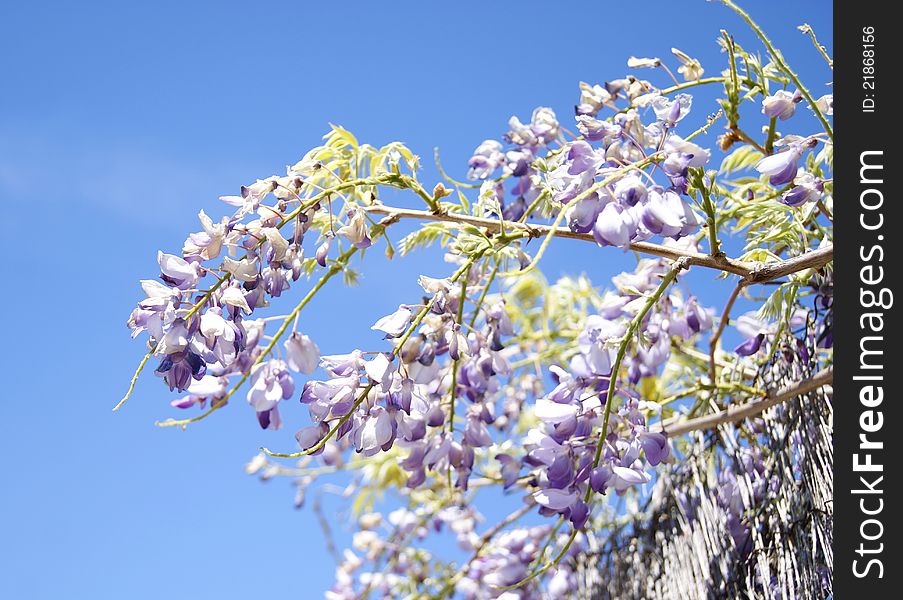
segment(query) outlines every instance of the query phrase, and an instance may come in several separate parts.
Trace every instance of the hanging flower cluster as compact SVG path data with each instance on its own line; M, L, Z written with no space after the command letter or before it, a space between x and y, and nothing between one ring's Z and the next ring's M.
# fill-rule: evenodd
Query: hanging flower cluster
M565 514L577 530L585 526L590 510L584 499L587 486L601 495L613 490L618 494L651 481L646 465L654 467L671 457L671 447L666 433L649 431L646 415L658 413L658 405L640 398L633 387L643 378L654 377L670 357L672 336L687 339L712 328L712 310L701 307L693 296L685 300L675 292L668 294L640 322L630 359L626 380L622 383L613 372L618 347L628 330L628 323L636 318L646 294L652 292L667 269L663 260L641 260L635 272L621 274L613 279L617 292L603 299L603 311L586 319L585 327L577 339L579 352L572 357L568 370L552 365L551 372L557 383L549 395L536 401L536 415L543 424L529 431L525 440L525 466L532 467L537 489L532 495L545 512ZM623 400L609 422L604 416L610 388ZM604 437L596 438L604 423L609 425Z
M580 83L572 128L549 107L538 107L526 122L513 115L502 138L480 142L467 162L468 184L447 177L430 190L416 178L420 160L400 142L376 149L337 126L285 174L259 180L221 199L229 209L219 222L200 211L200 230L189 234L179 254L159 253L157 278L140 281L143 296L127 321L133 336L147 334L147 351L126 397L146 362L177 397L171 405L193 416L160 424L187 426L221 409L241 389L260 428L274 430L291 423L298 451L257 456L246 469L265 478L294 476L300 507L321 478L342 472L347 497L355 497L356 531L327 597L334 600L369 597L568 598L579 588L572 556L586 547L587 534L625 517L603 501L616 495L633 511L660 470L682 459L681 438L670 433L702 427L697 418L770 393L758 387L758 368L781 351L789 362L830 364L832 340L833 139L831 95L815 98L775 57L766 65L725 37L722 44L730 68L705 80L702 63L676 48L671 51L683 81L666 88L633 75L599 84ZM358 276L350 263L384 245L389 258L441 244L453 275L419 278L422 298L405 298L390 315L369 315L381 341L326 356L304 330L307 303L338 274L350 285ZM635 268L616 275L602 292L585 277L546 281L537 267L547 246L558 236L606 257L607 245L640 253ZM719 495L738 554L748 552L746 510L737 486L741 475L753 479L756 503L765 500L769 485L751 435L745 464L718 469ZM691 291L682 271L699 267L734 279L734 290L719 313L703 290ZM717 111L689 126L700 110L691 89L705 84L724 88ZM430 549L430 539L448 533L466 557L445 560ZM512 503L515 511L498 523L484 523L483 498ZM381 194L387 187L411 192L418 205L385 206ZM630 57L629 68L671 72L665 59ZM416 223L393 245L384 233L401 221ZM765 289L765 263L791 264ZM713 150L702 136L720 120L726 127ZM268 314L289 296L294 307L283 314ZM792 259L809 251L815 258L798 269ZM373 512L390 489L387 513ZM543 237L532 258L530 241ZM298 458L294 467L273 459Z

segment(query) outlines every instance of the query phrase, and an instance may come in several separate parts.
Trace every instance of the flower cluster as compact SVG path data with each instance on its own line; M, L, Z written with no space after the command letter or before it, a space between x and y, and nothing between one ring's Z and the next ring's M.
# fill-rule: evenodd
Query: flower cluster
M578 589L576 577L571 567L566 563L555 569L543 590L537 583L501 595L498 589L516 584L530 575L530 570L550 533L548 526L515 528L500 535L486 552L478 557L456 587L456 591L466 600L479 600L494 598L529 600L542 598L561 599L572 598ZM576 543L569 551L571 556L577 555L582 547Z
M551 530L551 526L516 527L502 533L486 547L476 529L484 517L469 506L452 505L441 508L432 514L422 508L412 509L399 508L384 516L378 513L365 513L358 518L358 530L354 535L351 549L346 550L336 570L336 582L326 595L329 600L351 600L368 595L386 597L408 589L418 589L423 585L433 586L437 596L451 593L468 600L484 600L494 598L532 600L542 598L563 599L571 597L577 591L577 581L572 568L566 564L558 567L544 586L537 581L515 591L503 592L499 588L516 584L528 575L531 566L537 559ZM447 533L453 536L459 549L474 554L461 571L452 570L437 578L429 568L431 554L425 547L431 538ZM577 542L568 553L573 556L580 552L582 544ZM383 569L375 568L382 560L388 565Z
M481 194L493 195L501 206L504 219L518 220L545 188L555 203L566 207L567 225L575 232L592 233L598 244L625 247L632 242L647 240L655 236L678 239L696 231L700 221L686 200L689 169L706 166L711 152L675 134L674 129L690 110L692 99L688 94L678 94L673 100L654 92L648 82L630 78L607 83L605 87L581 83L581 98L576 110L577 128L583 137L570 142L563 142L560 126L550 108L537 108L528 126L512 116L505 139L515 147L506 153L499 141L485 140L469 161L471 178L486 179L498 168L503 168L503 175L516 177L517 181L512 190L517 199L512 205L504 206L504 190L499 183L486 181ZM623 166L642 161L659 162L665 180L659 184L650 174L640 170L623 173ZM630 108L616 113L608 120L598 118L599 111L606 107L617 109L615 102L620 99L628 100ZM560 146L543 159L544 178L537 169L537 150L547 147L553 141ZM655 118L644 125L637 107L646 108ZM612 180L612 185L598 186L606 178Z
M457 486L465 489L474 464L474 449L492 445L492 439L488 427L496 422L496 395L500 388L498 377L508 375L510 369L502 353L504 337L514 333L503 303L499 300L485 307L481 328L472 328L466 336L457 317L462 302L461 289L448 278L438 279L422 276L419 283L427 295L422 309L402 305L396 311L377 320L373 327L397 344L391 353L378 352L368 355L358 350L346 355L323 356L319 363L330 379L306 381L301 396L315 425L301 429L296 436L302 451L317 447L335 423L336 440L348 439L356 452L366 456L391 449L397 440L408 452L400 466L409 473L407 485L415 488L426 480L426 471L457 471ZM463 409L463 431L458 439L448 419L453 419L454 401L447 396L447 379L457 381L452 394L468 399L468 406ZM474 287L480 280L475 276L468 282Z
M156 371L172 390L188 391L190 395L172 404L180 408L226 401L225 387L228 377L248 374L252 383L247 400L255 409L262 428L279 428L278 402L292 397L294 390L289 368L308 373L318 351L306 336L295 335L285 344L289 360L263 360L264 320L250 318L258 308L268 307L270 299L280 297L301 275L304 256L301 244L317 205L297 211L292 239L286 239L281 232L290 199L298 203L304 182L297 175L260 180L241 189L241 195L222 197L223 202L238 207L234 214L216 223L202 211L199 215L202 230L188 235L181 256L159 252L160 282L152 280L141 281L145 297L127 320L134 336L147 331L151 352L161 360ZM216 281L206 290L198 286L209 276ZM229 253L218 266L211 265L225 250ZM263 203L269 196L275 200L273 205Z
M807 203L820 201L825 195L825 181L819 176L798 165L807 150L813 148L818 144L819 139L815 137L802 138L798 136L786 136L777 142L776 146L783 148L780 152L763 158L756 166L757 172L768 177L771 185L778 187L789 185L791 188L781 194L780 201L788 206L799 207ZM765 97L762 102L762 113L771 118L786 121L793 117L796 111L796 106L804 99L799 90L792 93L785 90L778 90L775 94ZM833 114L833 95L826 95L816 101L819 109L825 114Z
M754 263L779 260L831 244L832 132L785 136L774 127L799 123L798 109L807 99L820 121L832 113L832 96L813 101L806 88L775 90L774 66L737 60L725 75L704 80L700 62L673 48L685 83L663 89L633 75L599 84L580 83L572 134L550 107L538 107L526 122L513 115L501 140L483 140L468 161L468 178L481 182L473 205L461 183L456 197L441 183L430 193L414 176L419 159L398 142L374 149L338 127L283 175L259 180L222 199L233 211L217 222L201 211L200 230L188 235L179 254L158 253L159 279L141 281L144 296L127 321L133 335L148 334L148 359L170 390L180 392L174 408L204 408L200 416L171 424L192 422L225 405L241 386L261 428L280 429L287 401L298 397L310 420L293 430L299 448L297 468L284 468L261 454L247 469L265 478L294 472L299 507L317 476L362 466L345 489L378 495L391 487L405 505L387 514L359 514L354 542L338 566L331 600L430 593L439 598L567 598L578 591L573 564L543 562L579 552L586 533L611 517L596 501L605 495L641 499L657 465L674 463L681 449L662 426L668 417L687 422L712 405L727 406L727 391L761 395L768 393L742 379L780 351L794 367L832 346L832 274L811 268L778 282L762 309L733 317L729 314L741 291L752 285ZM384 336L378 347L322 356L316 342L299 330L301 311L329 278L341 272L352 283L351 256L378 243L388 225L413 218L430 221L398 242L399 254L440 243L456 274L418 279L424 295L375 320L371 329ZM601 293L588 281L549 285L535 267L549 242L557 235L681 260L640 258L634 270L614 276L611 291ZM768 494L762 456L750 447L742 464L718 468L719 498L737 547L747 551L749 508ZM713 312L677 276L687 266L706 266L741 278L705 354L696 347L713 328ZM494 486L520 507L506 520L478 535L483 518L472 502L478 490ZM726 88L721 110L697 130L684 130L693 105L690 88L714 82ZM723 116L728 123L717 147L727 153L722 172L754 174L727 180L711 170L713 152L693 141ZM450 532L469 560L440 564L421 542L439 532ZM318 271L322 275L288 315L262 316L263 310ZM386 187L410 190L429 210L383 205L377 192ZM739 105L753 101L762 135L740 129ZM731 354L718 351L724 324L732 324L744 339ZM630 68L668 69L660 58L630 58ZM548 234L532 263L524 251L530 238ZM814 310L801 311L800 296L815 296ZM535 515L558 518L560 525L535 524ZM514 524L532 512L533 524ZM299 385L294 376L318 374Z
M642 319L639 332L643 341L637 344L628 361L627 378L623 385L614 385L615 394L623 399L611 416L597 464L597 436L603 425L616 350L627 331L627 323L636 317L646 294L654 289L667 268L662 260L642 260L634 273L622 273L613 280L620 293L604 298L602 312L587 318L585 328L578 338L579 353L572 358L568 370L555 366L550 369L557 384L549 394L537 401L535 414L543 424L529 431L525 441L524 465L533 470L535 487L534 498L546 512L566 515L577 529L583 528L589 515L589 508L582 500L588 486L602 495L611 489L622 495L629 488L647 483L651 478L644 465L655 466L671 457L670 445L665 433L649 431L645 415L657 412L657 405L641 399L629 384L636 384L644 377L654 377L670 356L672 336L687 339L712 327L711 311L700 306L694 297L685 300L675 292L668 294ZM502 454L498 458L509 483L519 471L512 458Z
M720 507L724 509L729 516L727 528L741 557L746 557L752 549L748 516L750 510L762 504L769 492L776 492L776 486L780 485L780 479L774 476L767 477L761 449L755 447L744 447L739 449L741 464L726 464L719 471L717 476L718 492L717 501ZM742 486L751 486L747 493L743 493Z

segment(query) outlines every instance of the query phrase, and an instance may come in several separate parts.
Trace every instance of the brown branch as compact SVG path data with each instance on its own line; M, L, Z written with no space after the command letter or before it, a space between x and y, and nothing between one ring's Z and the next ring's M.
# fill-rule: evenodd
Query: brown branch
M786 260L772 263L749 263L725 257L718 257L648 242L634 242L629 245L629 249L639 253L657 256L674 260L685 258L687 266L699 266L739 275L749 284L762 283L809 268L820 268L833 260L833 245ZM493 233L502 233L502 224L499 220L454 213L426 211L393 207L378 203L360 207L367 212L404 218L448 222L460 225L470 225L484 228ZM575 233L566 228L555 228L545 225L505 221L506 235L510 238L532 238L553 235L557 237L595 242L592 234Z
M771 407L796 397L818 389L833 382L833 369L829 367L820 371L810 378L787 386L761 400L730 406L723 412L692 419L682 419L670 420L662 424L661 429L671 437L682 435L689 432L714 428L724 423L735 422L759 414Z
M721 318L717 329L710 339L709 356L709 372L711 383L715 384L717 375L715 355L719 340L729 321L731 310L739 295L743 288L749 285L745 279L739 282L732 292L722 312Z
M833 245L782 261L771 263L760 263L746 278L750 284L763 283L807 269L817 269L823 267L833 260Z

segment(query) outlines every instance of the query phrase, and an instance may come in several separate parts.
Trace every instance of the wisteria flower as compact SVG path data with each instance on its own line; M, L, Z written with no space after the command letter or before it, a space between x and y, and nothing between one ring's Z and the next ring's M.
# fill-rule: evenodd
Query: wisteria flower
M697 60L692 58L677 48L672 48L671 51L681 64L677 71L682 75L686 81L696 81L700 79L704 73L701 63Z
M277 359L271 359L255 365L251 370L251 382L247 397L248 402L256 411L261 427L265 429L280 429L281 423L277 407L280 401L289 399L294 393L294 381L291 376L284 361Z
M594 239L601 246L608 245L622 247L627 247L636 234L639 219L632 209L614 203L610 203L604 207L597 217L593 230Z
M611 102L612 96L610 92L600 85L591 85L585 82L579 82L580 94L580 99L578 104L575 108L575 112L579 115L586 115L595 116L603 106Z
M481 180L486 179L497 169L503 165L505 161L505 157L502 144L495 140L484 140L477 148L468 162L469 169L467 175L469 179L476 179Z
M164 253L160 250L157 257L161 272L161 279L165 282L181 290L185 290L195 287L200 276L199 265L196 263L189 262L182 258L174 255Z
M320 358L320 352L318 346L307 336L294 331L284 344L286 362L289 368L300 373L309 374L313 373L317 368Z
M824 192L824 181L801 168L797 172L797 174L793 181L794 187L781 195L780 202L792 207L798 207L808 202L817 202L822 196Z
M345 237L357 248L366 248L373 244L369 236L367 223L364 211L357 209L353 209L348 211L346 224L341 227L336 233Z
M762 113L771 118L777 118L783 121L790 119L795 114L796 106L803 98L802 94L798 90L793 93L783 90L779 90L773 95L766 97L762 103Z
M412 312L407 306L401 305L396 311L379 319L371 328L373 330L383 331L388 339L400 336L406 331L413 316Z
M214 223L210 217L201 209L198 215L203 231L190 234L183 246L183 256L190 256L197 257L202 261L215 259L220 254L227 232L227 225L228 219L223 218L220 223Z

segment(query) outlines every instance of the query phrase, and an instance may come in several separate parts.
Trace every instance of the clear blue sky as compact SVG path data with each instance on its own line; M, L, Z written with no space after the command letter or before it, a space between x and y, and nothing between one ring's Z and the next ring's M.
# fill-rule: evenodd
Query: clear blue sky
M241 471L260 444L289 449L307 411L293 402L282 412L288 425L280 433L261 432L242 397L212 419L185 432L155 428L154 420L172 415L171 396L148 369L126 409L111 413L143 351L141 343L130 340L124 323L139 295L138 280L156 275L156 249L178 250L187 232L197 229L197 209L218 215L226 212L216 199L259 177L280 173L320 140L328 122L339 123L373 145L401 139L425 159L424 181L436 181L431 149L438 144L447 170L462 178L470 151L486 137L500 137L511 114L527 119L536 105L552 106L568 126L579 79L597 83L625 75L628 55L669 57L673 45L700 59L710 75L724 65L714 42L720 27L728 28L746 48L755 44L738 19L724 7L702 1L610 3L612 9L568 10L562 2L225 3L3 2L0 47L0 178L5 272L0 371L4 384L0 412L0 455L5 466L0 491L0 598L155 598L318 597L332 582L333 568L311 511L293 511L291 486L284 480L263 485ZM301 327L329 354L377 342L368 325L416 294L416 273L443 275L447 267L432 256L395 261L391 271L382 260L371 260L361 286L349 294L334 287L311 305ZM820 96L832 75L795 26L805 21L832 47L829 2L745 2ZM545 264L554 272L588 271L599 285L626 263L615 249L599 250L564 241L569 252L555 251ZM710 274L698 279L710 304L720 306L727 290L710 291ZM700 119L715 108L699 99L692 115Z

